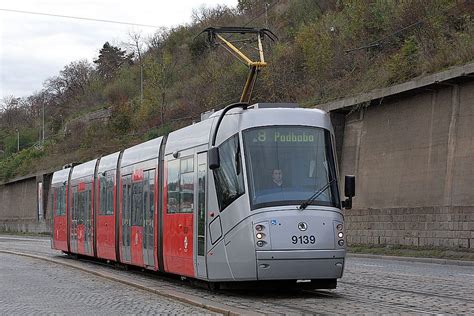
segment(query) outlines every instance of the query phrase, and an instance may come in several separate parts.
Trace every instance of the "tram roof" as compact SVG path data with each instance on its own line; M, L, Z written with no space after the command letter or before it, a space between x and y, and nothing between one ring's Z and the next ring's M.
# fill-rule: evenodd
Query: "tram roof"
M52 183L52 185L59 183L63 183L68 181L69 175L71 168L67 168L54 172L51 183Z
M121 167L125 167L139 162L146 161L152 159L158 158L161 144L163 137L159 137L154 139L153 139L126 149L123 154L121 162Z
M72 172L71 179L79 179L88 176L92 176L94 175L97 158L93 160L89 161L74 167Z
M105 156L100 159L98 170L98 174L106 171L113 170L117 168L117 164L120 153L121 152L115 152L115 153Z

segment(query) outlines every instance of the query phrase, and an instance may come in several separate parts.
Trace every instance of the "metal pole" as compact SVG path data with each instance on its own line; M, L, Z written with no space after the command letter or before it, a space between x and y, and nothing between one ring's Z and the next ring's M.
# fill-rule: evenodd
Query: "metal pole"
M42 130L42 143L44 146L45 134L45 106L43 101L42 112L42 127L43 125Z
M17 135L17 152L19 152L20 144L19 131L20 130L16 129Z
M268 9L269 3L267 2L266 1L264 5L265 9L265 26L268 30Z
M143 104L143 66L140 60L140 89L141 90L140 93L140 103Z

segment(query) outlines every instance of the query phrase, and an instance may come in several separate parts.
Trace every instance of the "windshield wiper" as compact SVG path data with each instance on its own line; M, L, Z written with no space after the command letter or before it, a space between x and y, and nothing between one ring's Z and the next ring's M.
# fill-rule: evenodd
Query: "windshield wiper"
M322 187L317 191L310 197L299 206L300 211L301 210L304 210L310 204L318 197L334 182L335 182L336 178L334 178L327 183L327 184Z

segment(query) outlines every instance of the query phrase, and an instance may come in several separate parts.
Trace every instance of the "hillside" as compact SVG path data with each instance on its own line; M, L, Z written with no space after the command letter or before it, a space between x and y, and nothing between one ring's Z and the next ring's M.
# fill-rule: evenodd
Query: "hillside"
M169 132L199 119L201 113L210 109L218 109L239 99L247 71L246 67L221 48L208 46L205 35L197 36L204 28L211 26L243 26L268 27L280 38L275 44L265 40L266 59L270 65L259 74L253 100L269 102L298 102L305 107L405 81L416 76L439 71L453 65L474 61L474 31L473 18L474 6L472 1L437 0L389 1L240 0L237 8L217 7L198 10L189 24L170 29L159 29L152 38L144 38L139 34L133 35L127 47L118 47L105 43L93 63L83 60L70 63L55 77L47 79L41 91L26 98L8 98L3 100L0 115L0 182L15 176L45 169L56 169L67 163L85 161L99 155L110 153ZM45 110L46 127L44 144L38 143L43 106ZM107 113L98 119L90 119L97 111ZM20 135L20 152L17 153L17 139Z

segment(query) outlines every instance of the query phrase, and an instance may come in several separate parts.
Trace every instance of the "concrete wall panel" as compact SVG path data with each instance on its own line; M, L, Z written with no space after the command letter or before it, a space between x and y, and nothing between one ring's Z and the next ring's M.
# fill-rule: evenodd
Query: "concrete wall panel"
M464 82L459 84L439 85L432 89L420 90L413 94L382 101L380 105L372 105L346 117L341 164L341 178L346 174L356 174L357 178L356 196L353 204L355 209L346 211L348 243L376 244L396 244L416 246L432 246L474 248L474 82Z

